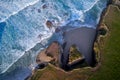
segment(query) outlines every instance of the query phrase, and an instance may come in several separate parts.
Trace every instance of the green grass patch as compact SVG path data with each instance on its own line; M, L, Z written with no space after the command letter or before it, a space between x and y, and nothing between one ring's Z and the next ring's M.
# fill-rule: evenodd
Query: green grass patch
M94 76L91 76L89 80L119 80L120 78L120 10L118 8L114 6L110 6L109 9L109 11L105 17L104 23L106 24L109 29L109 33L107 37L104 39L105 43L103 46L102 48L101 46L102 63L101 68L92 75Z
M69 57L69 62L73 62L73 61L78 59L81 58L82 58L82 56L80 52L78 51L76 46L74 44L72 47L71 45Z
M63 70L57 69L54 67L50 65L48 65L45 69L41 70L37 70L37 72L35 72L35 74L28 80L88 80L86 79L91 80L119 80L120 78L120 11L118 10L119 9L113 6L110 6L109 9L109 11L105 17L104 22L107 27L108 27L109 31L106 37L102 37L99 44L101 55L101 64L102 64L98 70L94 72L91 71L91 68L88 68L88 67L76 69L72 71L68 72L64 72ZM73 55L72 60L73 60L81 56L79 52L73 47L73 53L79 53L77 54L70 54ZM100 52L99 51L96 46L96 52Z

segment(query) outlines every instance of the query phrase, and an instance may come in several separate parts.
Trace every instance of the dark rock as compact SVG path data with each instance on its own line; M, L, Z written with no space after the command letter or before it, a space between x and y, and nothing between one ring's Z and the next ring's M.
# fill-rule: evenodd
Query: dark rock
M45 4L41 7L44 9L48 8L47 7L47 4Z
M49 29L50 28L53 26L53 23L49 20L46 21L46 25Z
M43 35L41 33L40 35L39 33L38 38L41 39Z
M38 9L38 13L42 12L40 11L42 10Z
M105 24L100 24L100 25L98 29L98 34L101 35L106 35L108 30L108 29Z
M107 32L108 31L103 28L102 28L100 29L99 29L98 33L101 35L105 35Z
M36 69L42 69L46 67L47 65L47 63L40 63L42 64L38 64L36 67Z
M60 28L56 28L55 32L57 33L61 31L61 29Z

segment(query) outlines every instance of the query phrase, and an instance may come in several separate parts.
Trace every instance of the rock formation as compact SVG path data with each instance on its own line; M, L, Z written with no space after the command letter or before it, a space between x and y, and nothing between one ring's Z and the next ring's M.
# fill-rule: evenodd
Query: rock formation
M60 60L59 61L60 57L59 59L60 51L60 47L58 42L53 42L49 45L51 46L48 46L48 48L44 50L39 53L36 59L37 64L39 65L45 63L50 63L56 66L59 66Z
M46 25L49 29L50 28L53 26L53 23L49 20L46 21Z

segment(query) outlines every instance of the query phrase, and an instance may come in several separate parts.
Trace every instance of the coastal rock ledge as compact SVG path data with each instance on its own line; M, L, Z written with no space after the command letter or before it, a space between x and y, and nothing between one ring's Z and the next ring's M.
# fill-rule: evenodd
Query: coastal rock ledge
M38 65L43 64L50 63L56 66L59 66L60 60L59 61L60 49L60 44L57 42L55 41L53 42L45 49L40 52L37 56L36 61Z

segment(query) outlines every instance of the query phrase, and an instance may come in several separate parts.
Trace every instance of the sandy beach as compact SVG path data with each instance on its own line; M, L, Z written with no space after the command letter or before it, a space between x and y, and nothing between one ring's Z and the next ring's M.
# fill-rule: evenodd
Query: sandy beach
M95 59L94 55L95 56L93 52L93 47L96 36L96 29L84 27L80 28L79 28L72 30L71 30L67 32L65 32L64 37L65 43L63 47L64 47L63 50L63 55L61 56L63 56L62 60L64 68L67 63L68 65L68 60L69 50L72 45L76 45L77 47L77 48L84 57L86 62L91 66L94 66Z

